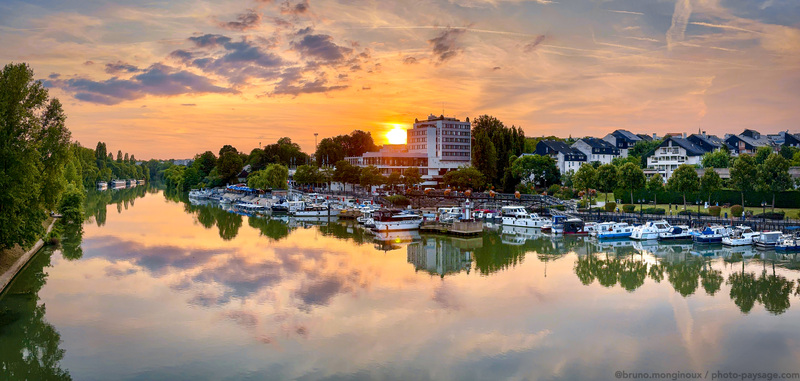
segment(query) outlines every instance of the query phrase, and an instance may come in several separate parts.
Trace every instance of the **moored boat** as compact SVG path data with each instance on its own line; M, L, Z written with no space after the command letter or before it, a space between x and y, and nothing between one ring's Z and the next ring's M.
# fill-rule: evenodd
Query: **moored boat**
M638 226L634 228L631 235L631 239L640 240L654 240L658 239L660 233L666 233L671 229L671 225L665 220L658 220L656 221L649 221L643 225Z
M372 220L374 221L374 226L373 230L378 232L402 230L418 230L423 220L422 216L416 214L404 213L399 210L390 210L384 209L373 212Z
M604 222L596 225L595 231L589 234L596 235L598 239L620 239L629 238L633 232L633 227L627 223L623 222Z
M761 234L752 230L754 229L747 226L742 225L734 227L729 237L723 237L722 241L723 245L732 246L749 246L753 245L753 238Z
M774 248L780 240L782 235L781 231L773 231L769 232L762 232L758 235L753 238L753 243L757 248L761 249L765 249Z
M540 217L535 213L530 214L521 206L506 206L501 209L502 215L502 225L536 228L542 228L550 221L546 218Z
M796 233L793 235L789 235L783 236L779 242L775 246L775 250L779 252L800 252L800 233Z
M693 236L690 230L687 226L672 226L668 232L659 233L658 238L659 241L693 241Z
M706 227L699 231L694 232L693 237L693 242L700 244L707 244L722 243L722 239L726 237L730 236L731 230L729 227L722 226L716 225L718 226L712 226Z

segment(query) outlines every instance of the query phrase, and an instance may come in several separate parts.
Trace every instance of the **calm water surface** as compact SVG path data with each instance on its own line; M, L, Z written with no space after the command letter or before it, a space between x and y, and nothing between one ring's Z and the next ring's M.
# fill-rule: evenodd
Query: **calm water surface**
M800 371L800 318L797 258L750 250L686 245L642 245L626 241L602 245L589 238L552 239L531 229L501 230L472 240L429 236L393 237L378 243L357 227L340 222L325 224L273 220L237 215L215 207L193 205L157 191L138 188L91 195L87 209L93 216L58 249L40 252L0 301L0 379L154 380L341 379L614 379L614 372Z

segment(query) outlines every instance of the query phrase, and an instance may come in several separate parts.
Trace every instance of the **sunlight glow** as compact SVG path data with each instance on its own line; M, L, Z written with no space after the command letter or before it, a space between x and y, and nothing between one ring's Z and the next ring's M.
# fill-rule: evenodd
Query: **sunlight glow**
M394 128L386 133L386 139L389 144L406 144L407 138L407 134L405 129L398 125L395 125Z

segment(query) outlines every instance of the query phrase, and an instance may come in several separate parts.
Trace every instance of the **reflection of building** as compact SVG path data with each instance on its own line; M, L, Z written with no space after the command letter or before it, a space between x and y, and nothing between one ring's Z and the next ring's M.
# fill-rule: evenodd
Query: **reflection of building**
M407 258L408 262L414 265L416 270L423 270L433 274L438 274L443 277L444 275L458 273L462 271L470 272L473 255L472 250L481 246L483 241L481 238L463 239L440 237L424 237L421 242L416 242L408 245Z
M471 127L469 119L463 122L454 118L430 115L427 120L415 120L413 128L407 131L407 145L387 145L378 152L368 152L359 157L349 157L345 158L350 164L363 167L373 165L380 169L382 174L387 175L392 172L402 172L406 169L412 167L418 167L423 181L422 185L436 185L446 172L470 165L471 159Z

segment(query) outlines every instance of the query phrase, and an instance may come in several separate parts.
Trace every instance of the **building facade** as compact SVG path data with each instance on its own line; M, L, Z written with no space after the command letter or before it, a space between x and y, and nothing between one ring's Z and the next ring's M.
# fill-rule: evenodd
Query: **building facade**
M587 162L587 156L579 150L571 147L564 142L548 140L541 140L536 147L535 154L552 157L556 161L556 165L562 175L571 171L576 173L580 166ZM529 155L527 154L523 154L522 156Z
M700 164L703 155L707 152L697 145L684 138L674 137L667 137L656 149L654 153L647 158L647 168L653 171L647 171L652 174L660 173L664 179L666 181L679 166L684 164L695 165Z
M582 138L575 142L571 147L580 151L586 156L588 162L599 162L602 164L610 164L615 157L620 157L620 150L605 140L591 137L585 137L587 138Z
M615 147L620 150L620 154L623 158L628 156L629 149L633 147L636 143L642 140L642 138L634 134L629 131L620 129L613 132L605 136L603 139L611 144Z
M448 117L431 115L425 120L416 120L412 128L407 131L407 143L403 145L385 145L379 152L368 152L359 157L350 157L344 158L353 165L364 167L372 165L380 169L382 174L387 175L393 172L403 173L407 168L418 167L423 180L422 186L435 186L441 181L445 173L462 167L469 166L471 162L471 125L468 118L464 121Z

